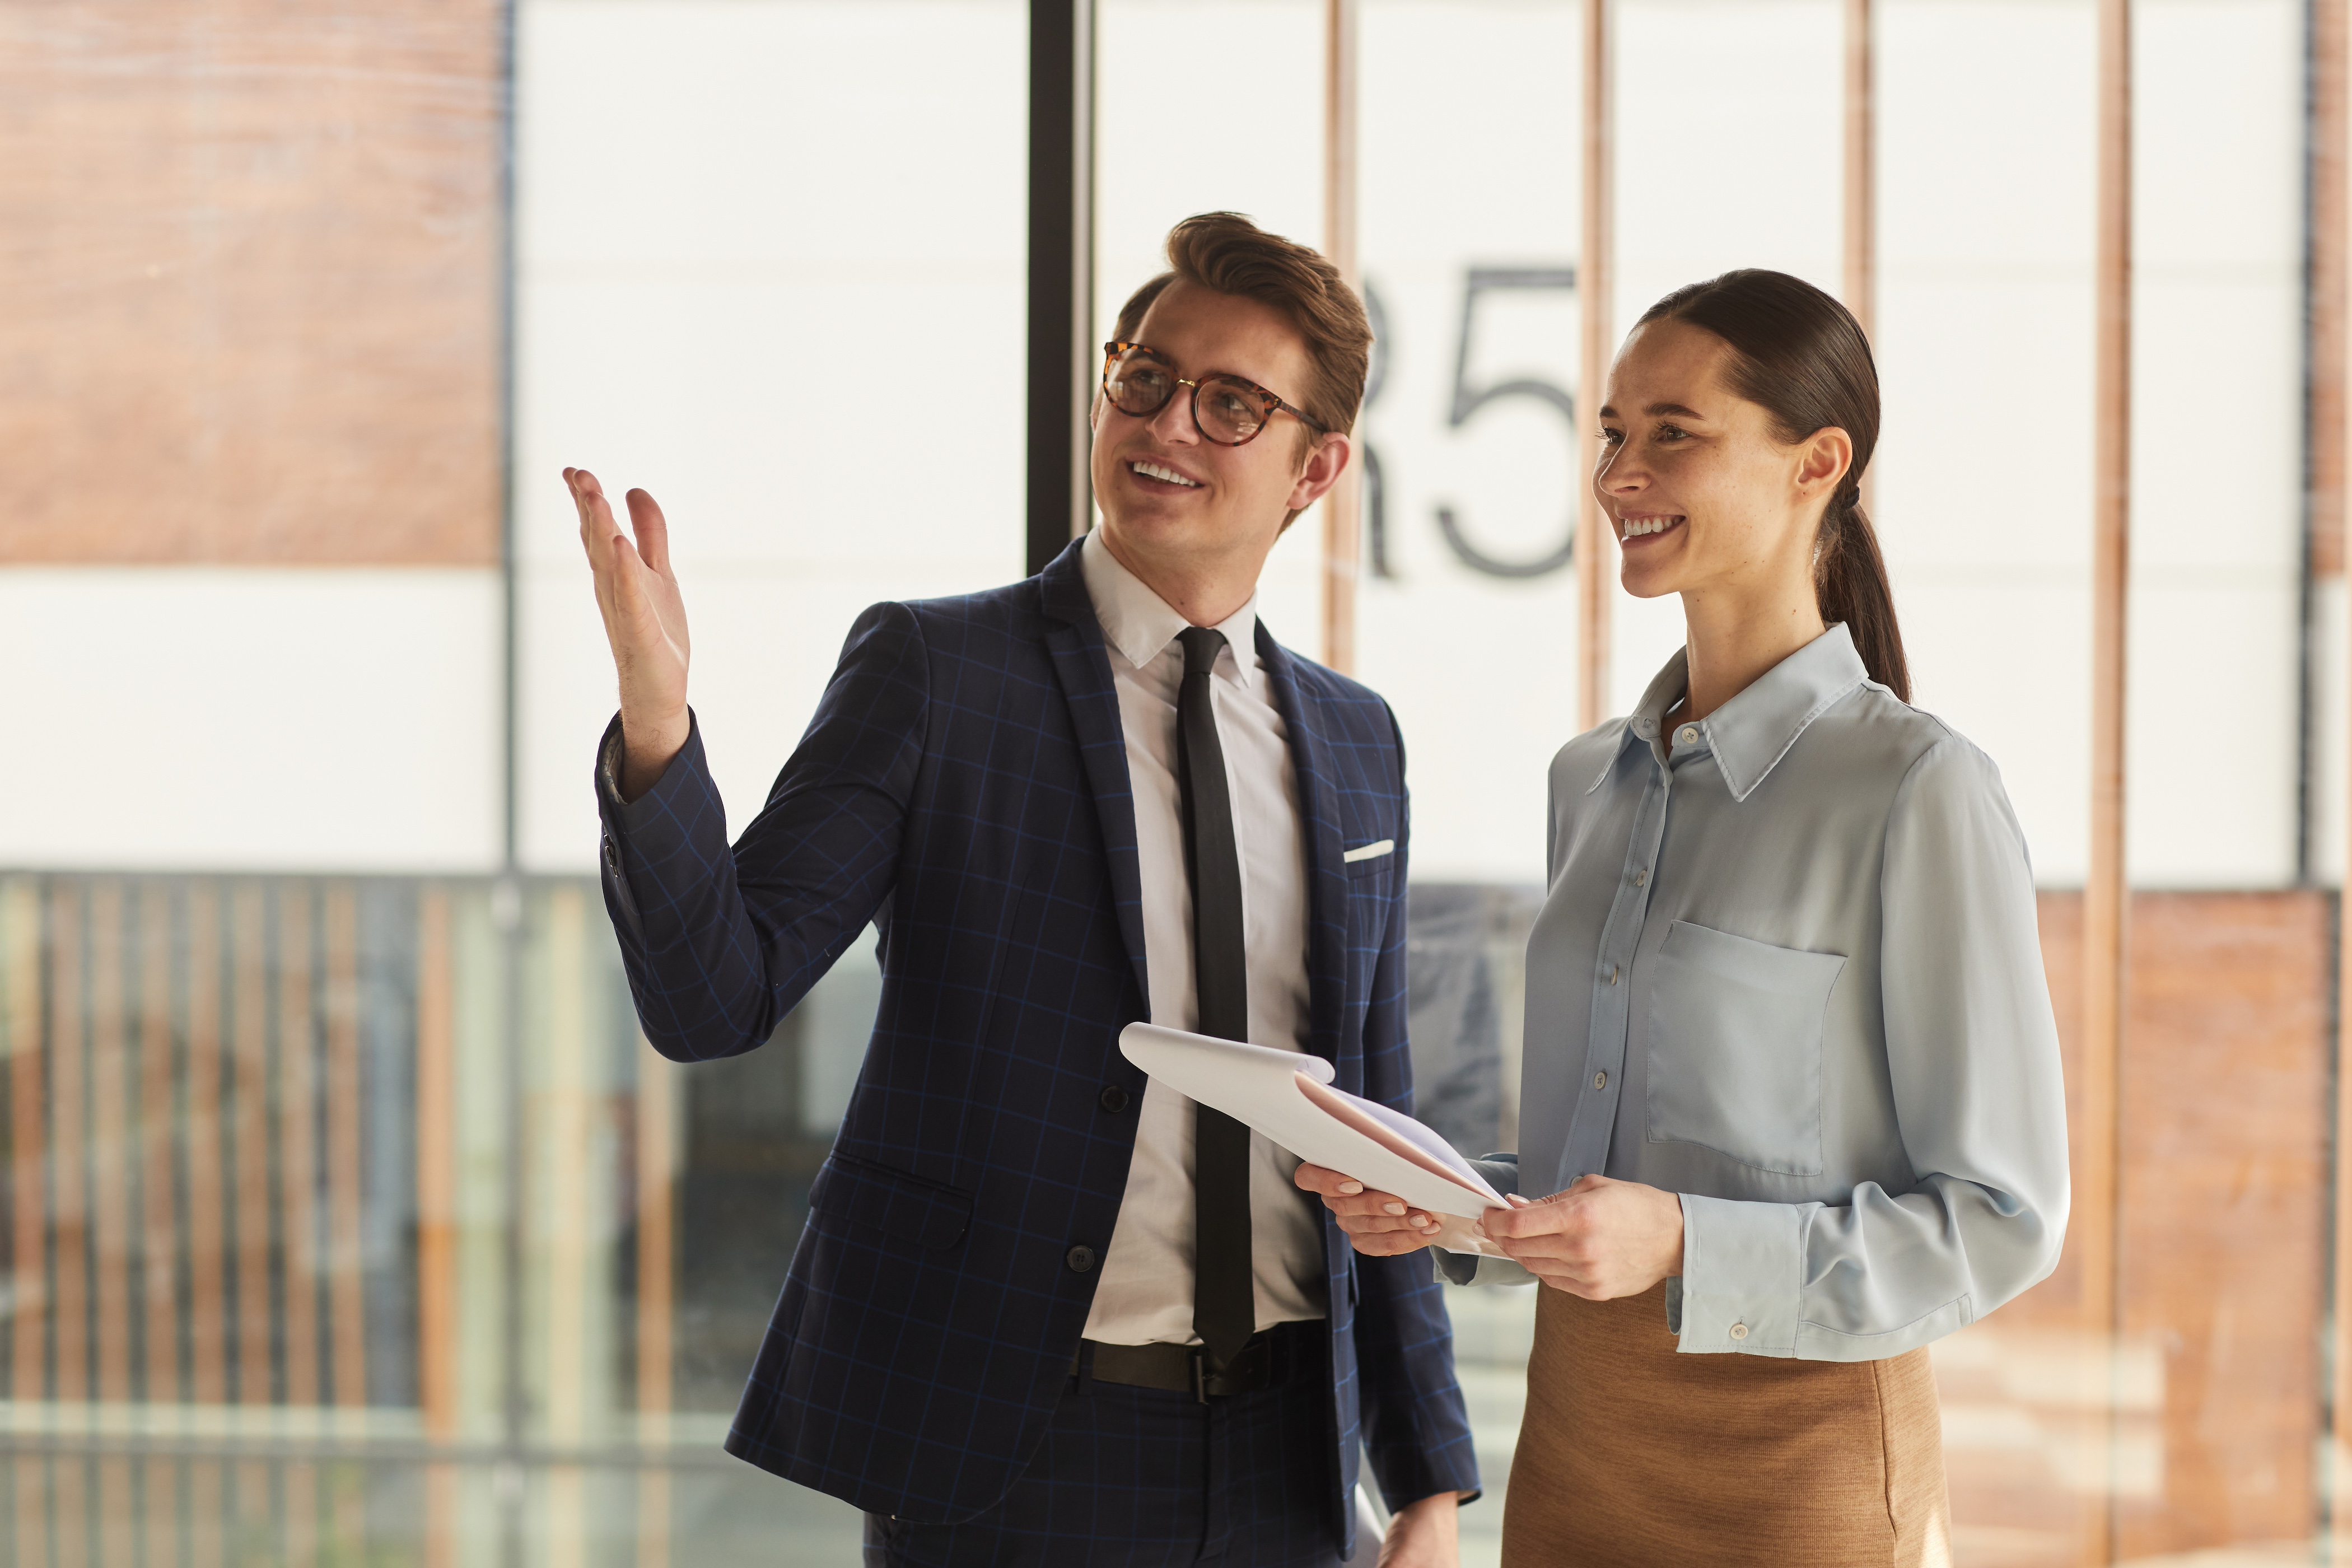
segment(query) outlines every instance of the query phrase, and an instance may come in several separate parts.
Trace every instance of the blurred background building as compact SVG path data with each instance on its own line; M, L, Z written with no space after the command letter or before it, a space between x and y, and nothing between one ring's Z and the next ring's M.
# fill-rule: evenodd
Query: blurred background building
M1270 563L1261 614L1291 647L1349 661L1400 713L1414 790L1412 1029L1426 1115L1474 1154L1516 1137L1520 945L1544 879L1544 764L1577 727L1583 675L1622 712L1679 640L1678 607L1616 597L1591 653L1578 591L1580 330L1588 303L1620 328L1666 289L1736 265L1772 266L1850 291L1853 29L1868 43L1866 254L1887 417L1873 497L1914 661L1917 696L1999 761L2036 856L2048 965L2080 1109L2116 1126L2114 1195L2076 1217L2112 1264L2113 1307L2081 1263L1937 1349L1961 1563L2304 1562L2338 1551L2338 1001L2347 699L2342 531L2343 0L2135 0L2127 680L2095 679L2099 5L2123 0L1610 0L1606 158L1588 159L1586 0L0 0L0 1558L28 1563L816 1564L855 1561L856 1516L717 1452L863 1051L878 987L870 945L852 952L761 1053L685 1071L643 1047L595 885L592 753L613 680L560 467L661 497L694 625L697 710L739 826L793 744L858 608L1022 576L1040 534L1034 364L1102 337L1176 218L1218 207L1326 243L1335 150L1353 189L1353 249L1379 332L1358 515L1300 520ZM2096 700L2125 691L2129 931L2119 1073L2082 1071ZM1532 1297L1452 1293L1490 1496L1465 1513L1467 1562L1494 1562ZM1591 169L1610 180L1608 255L1582 255ZM1077 77L1041 80L1047 32L1077 22ZM1078 127L1057 150L1032 135L1077 80ZM1032 240L1055 209L1077 225L1059 275ZM1333 18L1353 109L1330 113ZM1055 154L1085 177L1033 190Z

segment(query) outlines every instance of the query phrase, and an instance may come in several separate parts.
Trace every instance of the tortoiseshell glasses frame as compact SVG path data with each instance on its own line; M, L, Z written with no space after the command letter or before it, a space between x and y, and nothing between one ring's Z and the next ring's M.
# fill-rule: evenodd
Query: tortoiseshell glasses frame
M1262 433L1276 411L1288 413L1318 434L1328 434L1327 427L1269 389L1241 377L1221 372L1193 381L1173 375L1173 367L1160 352L1141 343L1116 341L1106 343L1102 389L1110 405L1131 417L1150 418L1165 407L1180 387L1192 387L1192 413L1194 425L1205 438L1226 447L1244 446ZM1202 419L1202 394L1204 387L1239 395L1257 412L1255 425L1238 437L1216 432L1233 430L1236 425L1230 416L1220 415ZM1129 378L1113 379L1132 356L1149 356L1148 363L1165 373L1165 382L1155 399L1149 388Z

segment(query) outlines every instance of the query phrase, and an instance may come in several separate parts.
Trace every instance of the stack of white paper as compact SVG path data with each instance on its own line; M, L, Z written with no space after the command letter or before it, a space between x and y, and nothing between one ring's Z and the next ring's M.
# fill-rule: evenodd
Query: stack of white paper
M1386 1192L1436 1215L1452 1216L1434 1241L1451 1250L1501 1256L1500 1250L1460 1223L1508 1205L1475 1169L1430 1127L1381 1105L1330 1087L1334 1069L1320 1058L1136 1023L1120 1034L1121 1053L1154 1079L1202 1104L1234 1117L1303 1160L1351 1176L1374 1191Z

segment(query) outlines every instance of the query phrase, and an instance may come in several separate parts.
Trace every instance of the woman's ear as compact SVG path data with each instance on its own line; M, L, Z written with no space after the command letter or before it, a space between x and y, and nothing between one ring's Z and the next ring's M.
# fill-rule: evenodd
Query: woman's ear
M1845 430L1832 426L1816 432L1802 444L1797 477L1798 488L1809 496L1817 489L1833 490L1852 467L1853 444Z

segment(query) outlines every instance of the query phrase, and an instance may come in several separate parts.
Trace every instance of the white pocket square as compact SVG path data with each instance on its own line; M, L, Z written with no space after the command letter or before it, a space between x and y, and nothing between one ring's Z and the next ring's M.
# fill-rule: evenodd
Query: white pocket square
M1393 839L1381 839L1353 849L1346 850L1343 854L1343 862L1351 863L1371 859L1393 853L1395 847Z

